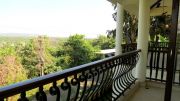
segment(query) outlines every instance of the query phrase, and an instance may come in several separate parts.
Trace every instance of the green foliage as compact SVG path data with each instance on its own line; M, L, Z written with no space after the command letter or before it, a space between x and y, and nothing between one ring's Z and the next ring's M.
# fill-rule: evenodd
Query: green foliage
M62 66L56 66L56 64L54 63L50 63L52 64L46 64L45 68L44 69L44 73L47 74L53 73L63 69L60 67Z
M42 38L44 51L42 54L44 59L44 73L47 74L55 72L62 69L61 68L60 66L56 66L56 60L57 62L56 56L54 56L56 50L55 46L51 45L50 40L47 36L43 36Z
M165 38L166 39L165 41L168 41L168 37L170 33L170 26L171 20L171 16L167 15L164 15L164 14L160 16L151 17L150 32L150 37L151 41L159 41L157 40L161 37L162 41L163 42L164 40ZM158 37L159 35L160 37ZM162 38L164 38L163 40Z
M124 35L125 43L135 43L136 41L138 29L138 18L134 15L132 15L126 11L124 12L124 16L125 20L124 18L124 24L123 31Z
M126 11L124 11L124 18L123 33L123 39L124 43L129 43L127 44L131 43L135 43L136 41L138 29L138 20L136 16L134 15L132 15ZM114 37L115 39L116 33L116 29L112 29L114 30L107 30L108 35L106 36ZM117 12L115 12L114 14L113 12L113 17L114 21L117 21ZM116 10L116 7L115 8Z
M8 43L4 42L6 43L1 44L0 53L0 86L2 86L12 84L16 82L17 82L27 79L26 71L22 66L20 62L20 56L19 58L16 54L16 49L15 44L7 42Z
M58 65L57 67L54 61L56 61L55 57L52 56L54 49L54 48L50 46L49 38L47 37L43 37L43 46L42 46L44 51L41 53L39 53L38 48L39 47L38 44L38 38L36 38L32 39L23 46L20 47L22 48L19 48L18 54L20 58L21 56L21 62L23 66L28 72L28 78L31 78L36 77L40 75L40 68L38 66L40 60L39 59L39 54L42 54L42 56L44 60L44 74L48 74L59 70L61 69Z
M99 39L93 40L87 40L84 35L80 35L76 34L77 35L70 36L69 38L62 41L62 39L60 42L57 48L57 46L53 46L48 37L43 36L42 39L42 48L43 50L40 54L39 50L39 43L38 38L29 39L29 40L12 43L10 42L2 42L0 45L0 73L1 85L11 84L17 82L21 81L25 79L30 79L36 77L40 75L40 68L38 68L40 59L40 55L43 57L44 67L44 74L48 74L51 73L64 69L84 64L99 59L95 52L99 51L100 48L114 47L114 39L112 38L108 38L104 36L99 37ZM92 44L94 44L94 48L93 46ZM100 44L102 45L97 45ZM4 75L7 74L9 75Z
M168 38L163 36L159 35L159 41L162 42L168 42L169 41Z
M95 52L98 50L94 48L90 43L90 42L85 39L84 35L75 34L77 35L70 36L68 40L63 45L58 48L57 54L58 58L57 65L58 65L64 68L68 68L80 65L93 61L95 58Z
M162 35L161 36L162 41L168 41L168 39L170 31L171 16L170 15L166 15L164 12L163 14L159 16L155 16L151 17L150 22L150 41L157 41L159 37L157 38L158 35ZM123 34L123 41L126 43L135 43L136 41L138 29L138 20L136 16L134 15L132 15L126 11L124 11L124 17ZM109 30L107 31L108 35L108 36L112 36L115 37L116 35L116 29L112 29L114 30ZM114 14L113 12L113 17L114 21L117 21L117 12L115 12ZM117 8L115 5L115 9ZM163 36L163 40L162 38Z
M111 49L115 47L115 39L112 37L108 37L101 35L96 39L92 42L92 43L94 47L97 47L102 50L105 49Z
M14 44L6 43L4 43L0 48L0 54L1 58L3 56L11 55L15 55L16 53Z
M31 40L25 44L23 47L22 45L18 52L17 54L18 54L20 58L21 56L21 62L23 66L28 72L28 78L38 77L37 76L39 75L39 71L37 67L36 66L38 63L38 58L36 52L34 48L34 45L33 40Z
M2 63L0 65L0 86L8 85L11 84L27 79L26 71L22 66L20 62L17 58L16 56L12 56L8 55L10 56L4 56L2 59Z

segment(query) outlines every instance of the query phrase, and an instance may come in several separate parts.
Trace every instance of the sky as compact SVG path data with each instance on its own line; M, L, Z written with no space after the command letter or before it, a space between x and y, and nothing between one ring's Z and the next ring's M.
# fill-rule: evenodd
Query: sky
M105 34L107 30L110 30L115 28L116 23L113 21L112 14L114 11L112 4L106 0L0 0L0 35L6 36L7 33L9 33L13 36L20 35L20 34L33 35L46 35L52 37L69 37L67 36L79 33L77 34L85 34L86 37L90 38L94 38L101 34Z

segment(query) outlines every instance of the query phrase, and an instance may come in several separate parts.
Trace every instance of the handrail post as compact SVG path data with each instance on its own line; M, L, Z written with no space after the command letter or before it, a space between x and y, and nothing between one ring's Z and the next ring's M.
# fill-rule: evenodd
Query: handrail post
M165 91L164 101L171 101L172 86L173 78L173 71L175 64L175 59L176 43L177 29L178 21L179 5L179 0L171 0L173 1L172 8L172 16L171 20L172 18L171 27L171 32L169 38L170 41L169 46L168 62L167 73L167 79Z

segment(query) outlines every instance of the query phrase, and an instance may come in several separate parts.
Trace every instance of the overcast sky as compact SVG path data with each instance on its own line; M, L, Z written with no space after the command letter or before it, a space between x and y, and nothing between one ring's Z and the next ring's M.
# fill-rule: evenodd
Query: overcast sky
M106 0L0 0L0 33L16 33L37 34L44 34L50 36L66 37L75 33L84 34L88 37L96 37L97 35L106 33L106 30L115 28L115 23L112 18L112 14L114 11L112 5Z

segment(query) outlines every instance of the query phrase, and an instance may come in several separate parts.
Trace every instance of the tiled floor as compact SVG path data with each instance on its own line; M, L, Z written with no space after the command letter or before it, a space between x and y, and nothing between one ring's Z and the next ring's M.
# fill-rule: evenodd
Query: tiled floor
M147 89L144 87L140 87L129 100L130 101L164 101L164 93L165 91L164 87L158 87L152 86L154 87L149 87L149 89ZM180 88L178 85L177 87L173 87L172 98L172 100L170 101L180 101Z
M165 89L152 87L148 89L147 89L143 87L139 88L131 98L129 101L163 101L164 93L163 94L164 90Z

